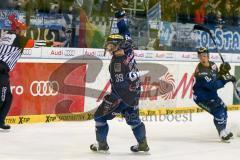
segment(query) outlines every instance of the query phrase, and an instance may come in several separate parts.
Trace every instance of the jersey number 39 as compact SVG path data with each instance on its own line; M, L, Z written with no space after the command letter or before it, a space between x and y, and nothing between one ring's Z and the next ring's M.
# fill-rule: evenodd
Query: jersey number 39
M123 74L116 74L115 76L115 80L118 84L118 82L123 82L124 80Z

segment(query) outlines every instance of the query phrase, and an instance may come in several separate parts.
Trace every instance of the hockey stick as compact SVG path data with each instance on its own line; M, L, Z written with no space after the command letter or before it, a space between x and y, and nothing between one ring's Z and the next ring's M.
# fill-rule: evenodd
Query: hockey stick
M196 24L196 26L195 24L193 30L198 30L206 32L209 34L212 40L219 55L222 61L222 63L224 63L224 59L223 59L222 55L219 50L216 43L215 38L212 34L209 28L206 27L201 25ZM240 98L240 89L237 88L237 86L236 82L233 82L233 84L237 97ZM228 74L230 75L229 71Z
M114 13L111 17L110 25L109 29L109 33L108 31L107 36L109 36L111 32L114 19ZM114 11L114 7L113 0L112 0L110 6L112 11L113 9ZM104 50L104 57L106 54L106 47ZM107 38L105 38L104 45L105 45Z
M224 60L217 46L215 39L210 30L210 29L207 28L207 27L200 25L196 24L196 26L195 24L193 30L199 30L207 32L210 36L212 40L219 55L223 63L224 63Z

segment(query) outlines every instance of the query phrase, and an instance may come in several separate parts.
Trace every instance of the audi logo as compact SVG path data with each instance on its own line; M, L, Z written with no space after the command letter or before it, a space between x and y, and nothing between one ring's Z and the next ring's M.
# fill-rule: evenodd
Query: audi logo
M65 56L74 56L76 54L75 51L76 50L65 50L64 53Z
M32 55L32 50L30 49L24 49L23 53L21 54L26 55Z
M33 81L31 84L30 88L30 92L32 95L33 96L56 96L58 93L59 89L59 85L57 81Z

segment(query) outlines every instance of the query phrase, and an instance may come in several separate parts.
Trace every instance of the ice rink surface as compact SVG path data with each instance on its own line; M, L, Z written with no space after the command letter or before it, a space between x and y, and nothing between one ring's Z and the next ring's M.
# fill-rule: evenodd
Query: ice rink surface
M160 120L154 122L149 119L145 122L150 150L149 154L141 154L131 153L129 149L130 146L136 143L130 128L125 122L120 119L115 119L109 122L110 130L108 140L110 150L108 154L98 153L94 153L89 149L89 145L95 141L94 125L94 121L78 122L66 122L43 124L13 125L10 132L0 131L0 160L71 160L129 160L127 159L136 160L205 160L209 159L214 160L231 160L239 159L240 155L240 137L236 136L237 130L240 129L240 114L239 110L234 112L229 112L229 126L235 134L235 138L229 143L221 143L217 135L211 116L206 113L193 114L186 118L186 117L179 121L172 121L171 117L167 120L163 121L164 117Z

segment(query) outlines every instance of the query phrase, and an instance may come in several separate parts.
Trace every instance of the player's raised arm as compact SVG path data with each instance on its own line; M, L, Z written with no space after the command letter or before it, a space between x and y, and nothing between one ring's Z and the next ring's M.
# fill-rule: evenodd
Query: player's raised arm
M129 29L128 27L125 19L126 13L124 10L120 10L115 13L115 17L118 19L117 23L118 31L119 29L119 34L123 36L126 40L131 39L131 35L130 34Z

